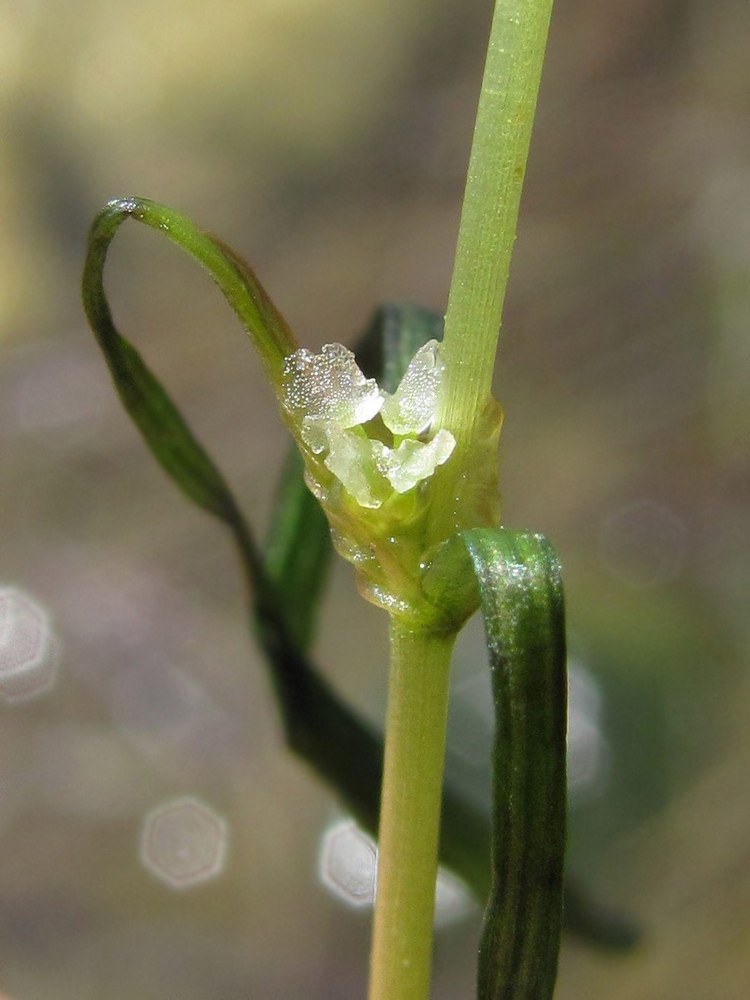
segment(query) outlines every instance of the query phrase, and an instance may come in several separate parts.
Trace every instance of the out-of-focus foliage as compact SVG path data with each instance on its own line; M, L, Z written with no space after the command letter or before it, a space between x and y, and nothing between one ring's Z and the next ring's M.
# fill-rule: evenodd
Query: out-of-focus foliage
M152 465L120 410L88 335L77 296L88 221L109 196L134 192L169 201L226 238L250 260L306 346L350 338L380 300L411 299L440 310L446 293L489 11L459 4L257 2L243 5L70 3L38 2L0 5L3 141L0 150L0 587L17 589L42 607L57 641L57 685L35 699L0 706L0 988L14 999L310 997L347 998L364 993L368 920L330 900L316 880L317 841L332 812L330 798L284 754L265 681L244 629L241 592L231 552L209 524L180 501ZM572 806L571 868L639 917L645 934L639 952L613 959L570 944L563 955L559 997L743 999L749 994L746 842L750 829L746 601L748 425L746 336L750 317L746 45L750 16L740 0L645 0L617 7L578 0L555 11L500 355L497 392L506 410L501 479L506 523L545 531L564 562L573 651L587 673L600 737L583 727L580 745L599 748ZM112 256L109 287L118 321L160 372L230 473L256 524L265 521L286 440L251 351L211 285L158 240L136 230ZM206 804L229 829L223 873L193 889L173 893L138 861L142 822L159 804L188 796ZM384 622L352 593L348 571L340 568L316 653L339 685L376 720L383 703ZM456 670L454 749L482 795L480 728L460 719L487 702L480 638L468 634ZM443 931L438 941L435 998L470 995L476 926Z

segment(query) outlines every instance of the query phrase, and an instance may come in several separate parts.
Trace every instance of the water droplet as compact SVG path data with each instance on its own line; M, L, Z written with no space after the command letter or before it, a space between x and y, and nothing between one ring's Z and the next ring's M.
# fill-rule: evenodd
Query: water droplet
M225 821L207 805L191 796L166 802L148 813L143 824L140 846L140 858L143 865L161 881L173 889L187 889L219 876L224 867L227 842L227 829Z
M448 870L441 868L438 872L436 885L435 912L434 922L436 928L440 929L448 927L460 922L477 910L477 904L470 890L464 881Z
M351 819L346 819L336 823L324 833L321 844L319 864L319 873L322 883L334 896L353 908L363 909L372 907L375 901L378 852L376 842ZM474 911L476 904L466 884L455 875L441 868L438 872L436 884L435 913L435 927L445 927L455 923Z

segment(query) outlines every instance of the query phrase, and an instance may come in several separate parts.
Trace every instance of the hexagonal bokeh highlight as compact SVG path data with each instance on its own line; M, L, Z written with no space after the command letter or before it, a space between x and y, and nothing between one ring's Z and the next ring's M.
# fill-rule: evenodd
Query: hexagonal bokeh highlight
M55 681L57 669L57 643L47 614L41 606L26 594L14 587L0 588L0 697L7 702L14 703L28 700L48 691Z
M330 828L323 834L319 862L319 877L329 892L350 906L356 908L365 908L373 906L377 861L377 852L375 842L351 820L343 820Z
M377 846L371 837L359 828L353 820L345 819L334 824L323 834L319 859L319 876L323 884L332 895L353 908L365 909L373 907L376 893ZM441 868L437 875L435 909L435 926L439 928L448 926L461 920L475 910L476 905L470 891L463 881Z
M204 803L191 796L165 802L149 812L143 822L140 845L140 861L157 878L172 889L181 890L191 888L218 876L224 869L227 845L227 824L217 813Z

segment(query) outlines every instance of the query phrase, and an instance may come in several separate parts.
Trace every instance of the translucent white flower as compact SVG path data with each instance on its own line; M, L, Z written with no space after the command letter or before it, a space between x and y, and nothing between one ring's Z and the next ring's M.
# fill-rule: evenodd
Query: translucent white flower
M341 345L325 345L319 355L300 349L286 359L284 373L284 406L300 428L301 437L315 455L323 455L323 463L362 507L377 508L393 493L405 493L432 475L437 467L447 461L455 446L455 439L446 429L432 430L437 411L444 367L438 342L432 340L419 349L409 364L397 389L393 394L381 390L373 379L367 379L358 367L353 353ZM369 437L364 426L378 416L382 422L380 436ZM394 439L390 445L380 439L384 427Z
M366 435L329 425L326 429L326 444L329 451L323 462L361 506L369 508L378 508L390 492L387 480L378 468L373 455L373 445L381 443L371 441Z
M396 435L418 435L427 431L435 418L444 368L440 353L440 345L436 340L430 340L420 348L410 362L395 393L391 395L386 393L382 413L383 422Z
M408 438L402 441L397 448L390 448L377 441L371 442L372 451L379 470L383 473L397 493L404 493L411 489L421 481L431 476L437 467L445 462L453 451L455 440L448 430L440 429L428 443Z
M285 407L291 413L301 419L302 437L315 453L320 453L326 446L325 428L328 424L344 429L364 423L376 415L383 406L384 397L375 380L366 379L356 363L353 353L340 344L324 345L319 355L302 348L286 358L284 367Z

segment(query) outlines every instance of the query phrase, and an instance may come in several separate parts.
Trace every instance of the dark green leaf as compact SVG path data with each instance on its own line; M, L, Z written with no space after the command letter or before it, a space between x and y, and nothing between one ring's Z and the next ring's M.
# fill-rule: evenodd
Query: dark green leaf
M291 635L301 650L309 649L333 551L327 520L319 503L307 487L304 480L304 463L296 446L292 446L288 454L276 492L272 518L265 545L265 567L276 588L278 597L284 608Z
M499 529L475 529L462 533L477 575L489 654L496 723L495 747L493 756L492 883L480 948L478 1000L549 1000L553 995L559 949L562 909L566 787L566 664L562 586L556 554L543 536Z

